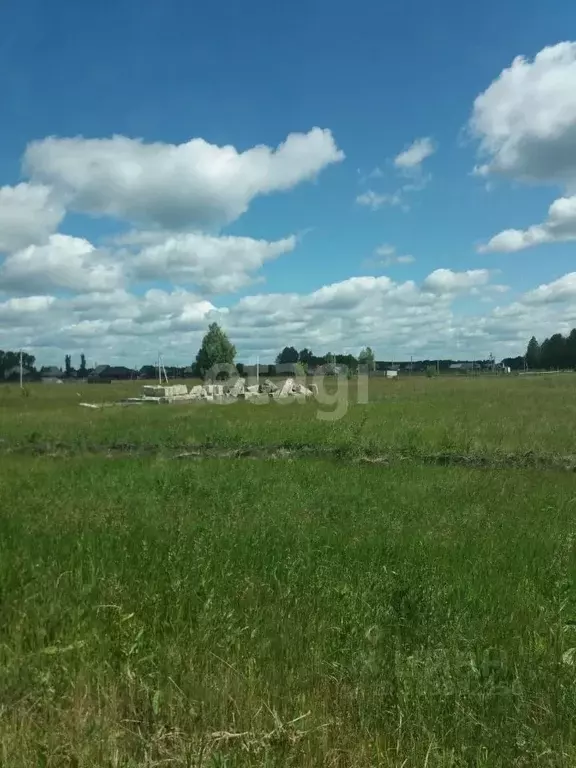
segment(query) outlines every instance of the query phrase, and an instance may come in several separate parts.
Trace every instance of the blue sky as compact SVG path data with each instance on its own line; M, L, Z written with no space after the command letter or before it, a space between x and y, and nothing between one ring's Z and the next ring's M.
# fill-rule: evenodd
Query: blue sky
M160 344L174 362L190 362L208 322L214 318L225 325L242 358L271 357L285 344L312 347L316 353L372 345L380 358L416 355L476 356L521 354L529 336L564 330L575 324L576 281L572 272L576 220L576 47L565 35L576 26L576 7L569 2L486 4L404 2L400 4L326 2L215 4L113 0L90 4L58 0L8 0L0 6L0 308L0 347L27 346L42 361L55 362L67 352L143 364ZM273 153L293 133L302 137L283 159ZM420 163L417 152L398 159L409 147L428 147ZM269 147L266 161L250 152L260 145ZM185 150L194 138L204 140L196 152ZM232 160L222 147L234 147Z

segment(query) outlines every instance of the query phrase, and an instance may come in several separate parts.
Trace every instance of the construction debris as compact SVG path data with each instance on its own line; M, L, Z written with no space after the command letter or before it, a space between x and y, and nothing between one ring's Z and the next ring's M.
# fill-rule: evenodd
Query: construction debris
M109 407L112 407L116 405L116 403L110 402L105 402L97 404L92 403L80 402L79 405L86 408L93 409L101 409Z
M312 385L312 389L300 383L296 383L293 378L288 378L280 387L268 378L261 384L246 386L245 378L238 378L232 386L216 383L208 383L204 385L194 385L189 391L185 384L173 385L143 385L141 396L125 398L116 404L125 405L187 403L200 401L224 403L242 400L247 400L253 403L264 403L274 400L291 398L300 402L318 394L317 385ZM93 409L104 407L103 405L81 402L80 406Z

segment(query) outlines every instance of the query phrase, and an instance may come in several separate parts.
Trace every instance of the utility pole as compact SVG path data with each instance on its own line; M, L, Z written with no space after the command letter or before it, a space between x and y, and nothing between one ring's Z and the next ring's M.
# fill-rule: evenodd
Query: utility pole
M159 351L158 356L158 378L159 386L162 386L162 375L167 385L169 383L167 375L163 363L163 359L161 354Z
M256 361L256 385L259 386L259 356L257 356Z
M439 375L439 360L437 360L436 363L437 375Z
M19 365L20 371L19 369L20 383L20 388L23 389L23 353L21 348L20 352L19 361Z

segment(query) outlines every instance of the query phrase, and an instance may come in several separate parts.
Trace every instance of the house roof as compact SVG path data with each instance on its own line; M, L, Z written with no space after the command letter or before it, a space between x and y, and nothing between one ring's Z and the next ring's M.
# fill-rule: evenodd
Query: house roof
M124 374L126 373L131 374L135 374L138 372L124 366L106 366L106 375L116 375L121 373Z
M55 376L59 377L62 376L62 371L56 366L46 366L41 368L41 375L46 376Z

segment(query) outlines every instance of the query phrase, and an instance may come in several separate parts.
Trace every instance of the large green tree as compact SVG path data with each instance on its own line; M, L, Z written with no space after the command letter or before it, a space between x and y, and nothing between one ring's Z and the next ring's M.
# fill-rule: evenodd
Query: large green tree
M230 341L227 335L220 327L217 323L211 323L204 337L200 348L196 357L196 368L198 373L203 376L214 366L220 364L233 364L236 353L236 348Z
M536 338L533 336L530 340L528 344L525 357L527 366L532 369L540 368L541 362L541 351L540 346Z
M298 362L304 365L309 365L312 361L314 356L311 350L305 348L300 350L298 354Z
M562 334L557 333L544 340L541 349L541 366L546 369L562 368L565 366L566 354L566 340Z
M576 329L572 329L572 330L566 340L566 361L567 367L572 368L572 369L576 368Z
M8 351L0 350L0 381L4 378L5 373L11 369L19 366L20 362L20 351ZM22 355L22 360L23 368L30 370L34 370L35 357L25 352Z
M292 347L285 347L282 351L276 358L276 364L280 365L281 364L295 363L299 362L299 355L298 351L295 347L291 346Z
M367 365L369 369L374 369L375 358L373 350L368 346L360 351L358 358L358 363L362 365Z

